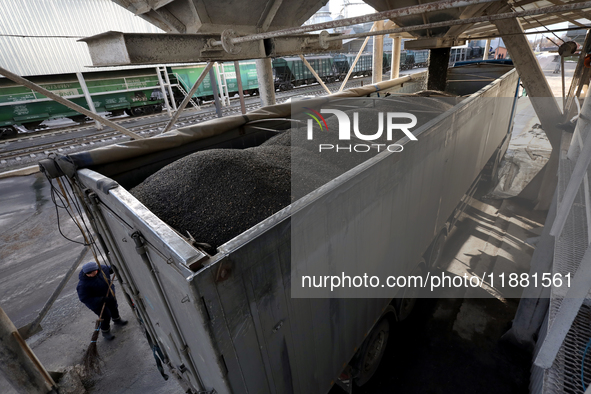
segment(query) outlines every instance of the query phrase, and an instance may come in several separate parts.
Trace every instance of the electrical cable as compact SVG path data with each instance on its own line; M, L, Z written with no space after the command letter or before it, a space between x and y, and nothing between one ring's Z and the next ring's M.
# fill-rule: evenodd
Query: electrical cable
M58 230L62 237L69 241L86 246L90 246L85 242L81 242L68 238L62 231L61 226L59 209L65 209L69 216L73 219L66 205L60 192L54 186L51 179L46 175L47 178L50 184L50 188L51 194L50 192L51 199L54 204L56 208L56 213L58 228ZM62 205L59 204L56 198L57 195Z

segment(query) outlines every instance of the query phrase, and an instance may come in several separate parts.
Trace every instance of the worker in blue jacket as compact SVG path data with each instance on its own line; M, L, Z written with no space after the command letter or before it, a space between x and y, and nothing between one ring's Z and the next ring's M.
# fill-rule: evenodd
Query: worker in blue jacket
M114 335L110 333L110 322L112 318L114 325L122 326L126 325L127 321L121 319L118 309L117 301L115 297L115 290L110 278L112 271L110 267L106 266L101 266L102 273L99 272L99 265L95 262L89 262L84 264L79 274L79 281L77 287L77 291L80 301L83 303L96 314L102 318L100 327L102 335L105 339L110 340L114 339ZM109 283L111 287L111 291L107 294ZM101 315L103 304L105 304L105 308Z

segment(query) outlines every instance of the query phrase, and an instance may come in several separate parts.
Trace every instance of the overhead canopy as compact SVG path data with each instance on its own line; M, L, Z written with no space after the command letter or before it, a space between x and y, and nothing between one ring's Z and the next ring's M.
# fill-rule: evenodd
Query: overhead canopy
M242 34L300 26L329 1L327 0L301 0L297 1L289 0L184 0L111 0L169 33L220 33L226 29L232 29Z
M220 33L226 29L232 29L241 34L269 31L300 26L329 1L327 0L301 0L297 1L273 0L148 0L111 0L164 30L173 33ZM582 2L579 0L520 0L508 5L506 1L499 1L435 11L414 15L391 18L400 27L508 12L542 8L555 5L561 5ZM498 35L497 29L489 21L470 25L443 27L415 31L410 34L418 38L443 37L475 38L479 36ZM582 18L591 19L591 13L587 10L569 12L549 13L542 16L521 18L522 26L526 29L562 22L569 22L582 27L586 25L576 21ZM366 3L375 8L378 12L434 2L418 0L365 0Z
M441 0L435 1L413 0L365 0L381 14L359 16L301 26L329 0L248 0L112 0L171 34L131 34L111 32L83 39L88 44L94 66L168 63L173 62L193 62L207 60L235 60L285 56L306 53L335 52L342 48L342 39L352 39L355 35L328 34L328 29L387 19L396 24L396 34L418 38L405 44L406 50L457 46L471 40L500 35L491 19L519 17L524 29L567 21L581 27L586 27L576 19L591 17L591 3L578 0L519 0L510 4L505 0ZM385 29L392 29L389 23Z
M469 18L487 15L537 9L542 9L546 7L576 3L582 3L578 0L541 0L537 1L527 0L520 0L509 4L505 1L499 1L424 13L394 18L391 19L397 26L402 27ZM483 37L498 36L500 35L493 23L486 21L482 22L457 26L449 26L413 31L408 33L419 39L424 39L432 37L438 37L455 38L459 40L476 39ZM564 22L568 22L584 28L586 24L576 21L582 18L591 19L591 12L586 9L567 12L548 12L542 15L519 18L524 30ZM365 2L373 7L379 12L385 11L397 8L413 6L421 4L431 3L433 1L409 0L365 0Z

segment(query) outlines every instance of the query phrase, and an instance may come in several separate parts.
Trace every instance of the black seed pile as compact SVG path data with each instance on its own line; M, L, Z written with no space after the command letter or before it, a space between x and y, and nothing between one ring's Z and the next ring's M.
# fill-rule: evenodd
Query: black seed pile
M258 155L252 150L213 149L192 154L174 162L158 171L132 190L132 194L156 215L184 236L189 232L196 241L209 244L214 249L286 206L290 204L290 168L283 163L285 155L280 153L275 156L269 152L263 155ZM210 254L215 250L207 250Z
M356 138L353 133L350 141L339 141L338 136L338 122L336 116L326 117L328 130L321 131L318 125L314 125L314 140L307 140L307 128L293 128L273 137L258 147L246 149L215 149L197 152L168 165L131 190L132 194L157 216L186 237L188 231L196 241L211 245L207 252L214 254L216 248L317 188L377 154L376 150L365 153L330 150L319 151L319 144L330 144L342 146L387 142L385 132L379 141L366 141ZM358 113L360 131L366 135L374 133L378 130L378 113L388 111L404 112L400 105L400 97L389 100L379 100L379 108L359 108L347 111L353 127L353 111ZM442 112L448 107L444 105L434 112ZM424 115L418 115L420 125ZM430 104L422 107L434 109Z
M189 232L197 242L206 243L212 246L207 252L214 253L216 248L290 204L294 200L299 198L337 176L342 171L325 163L317 163L315 157L305 150L294 148L294 156L298 165L292 176L291 159L292 148L281 146L262 146L243 150L217 149L197 152L168 165L131 190L132 194L157 216L184 236Z

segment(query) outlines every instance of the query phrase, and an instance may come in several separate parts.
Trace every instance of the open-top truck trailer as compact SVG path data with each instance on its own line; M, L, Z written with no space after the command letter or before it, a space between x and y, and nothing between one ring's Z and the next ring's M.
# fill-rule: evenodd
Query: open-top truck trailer
M374 238L367 247L396 243L383 265L385 273L394 258L407 275L434 260L465 196L488 163L496 165L507 148L517 96L518 76L511 65L482 63L449 69L448 90L463 97L459 103L430 122L412 131L420 140L401 155L384 151L286 207L219 247L213 255L207 254L187 236L177 233L127 191L169 163L196 151L217 148L244 148L258 145L275 134L262 128L248 126L263 119L277 119L277 124L290 115L290 104L265 107L245 115L231 116L186 127L152 138L44 160L40 167L50 178L69 177L98 240L114 269L156 356L162 374L173 374L187 391L195 393L327 393L335 382L348 388L347 380L362 384L376 371L388 338L389 328L412 302L397 301L390 298L291 298L292 255L290 235L292 212L301 212L338 195L339 204L349 204L350 215L356 216L353 202L368 194L366 181L374 174L392 174L393 182L377 196L380 206L405 212L394 219L392 214L374 215L358 224ZM426 76L422 73L339 93L343 97L375 97L423 90ZM329 224L317 243L348 242L348 232L333 232ZM483 80L459 84L462 75L477 72ZM322 248L298 253L324 253ZM391 242L404 233L404 242Z

